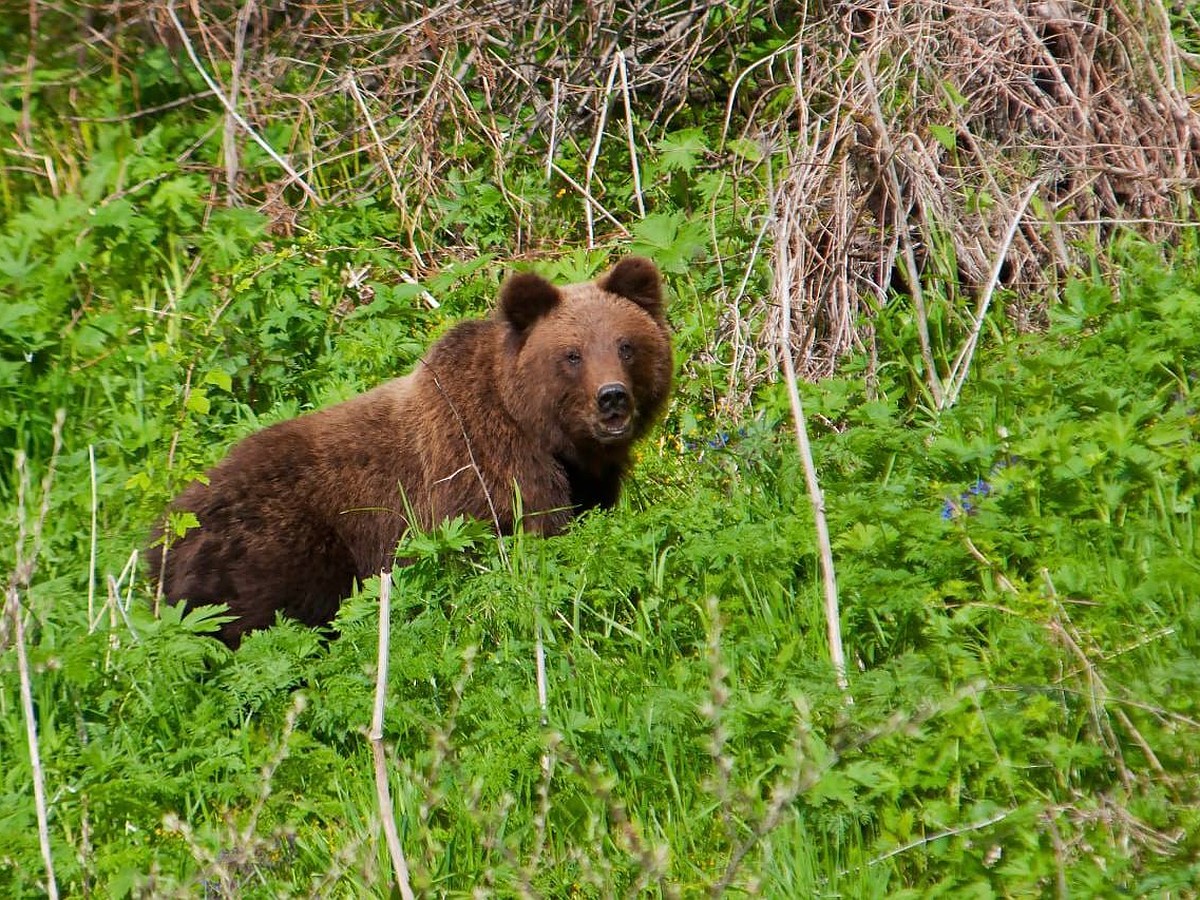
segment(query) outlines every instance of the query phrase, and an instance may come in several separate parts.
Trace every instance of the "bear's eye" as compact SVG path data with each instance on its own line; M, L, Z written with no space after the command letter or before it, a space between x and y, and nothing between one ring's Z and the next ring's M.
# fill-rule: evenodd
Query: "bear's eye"
M622 361L628 362L633 358L634 350L632 343L627 340L621 340L618 346L619 355Z
M582 361L582 355L577 349L570 349L565 355L565 359L568 364L573 367L576 367L580 365Z

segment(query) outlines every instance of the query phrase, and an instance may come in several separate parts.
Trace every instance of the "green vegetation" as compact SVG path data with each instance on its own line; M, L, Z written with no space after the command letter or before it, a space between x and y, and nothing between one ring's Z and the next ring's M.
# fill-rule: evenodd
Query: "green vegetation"
M205 635L210 617L158 606L135 557L170 498L251 430L353 394L407 369L448 323L486 311L504 271L521 256L555 279L588 278L628 249L653 255L668 277L680 364L676 397L616 511L587 516L561 538L497 540L479 523L458 521L405 539L393 578L384 737L396 824L417 892L433 896L1032 896L1195 896L1200 879L1200 342L1200 245L1188 230L1078 226L1042 193L987 314L958 402L940 410L930 395L969 335L980 283L953 242L918 241L919 280L895 273L853 312L856 341L820 334L799 353L843 352L834 376L801 387L832 532L852 704L837 686L825 635L817 545L777 359L778 205L800 186L795 147L752 140L796 112L786 61L804 25L796 13L738 2L648 34L627 72L595 64L611 34L574 9L557 33L521 3L505 24L524 39L495 49L458 19L430 35L414 12L397 32L370 3L335 24L315 5L278 13L212 4L206 21L173 22L157 6L80 4L78 14L34 2L39 19L0 21L0 551L8 606L0 630L0 894L32 898L49 892L37 823L35 761L41 769L55 882L62 894L97 896L390 896L396 889L367 742L377 670L379 584L344 605L333 641L288 622L250 637L236 654ZM186 47L223 86L242 77L247 124L299 169L317 204L209 93ZM530 88L498 64L547 66L559 86ZM39 752L30 754L20 688L25 652ZM1033 280L1038 245L1071 241ZM929 99L884 92L889 117ZM538 705L538 642L544 647L548 708ZM994 200L1001 233L1016 194ZM934 143L949 152L966 118Z

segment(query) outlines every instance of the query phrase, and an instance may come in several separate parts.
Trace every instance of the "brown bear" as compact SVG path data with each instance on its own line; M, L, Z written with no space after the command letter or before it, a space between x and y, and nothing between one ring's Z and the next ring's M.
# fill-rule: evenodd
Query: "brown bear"
M615 504L634 441L643 436L664 407L672 379L672 350L658 270L649 259L628 256L597 281L558 287L532 273L515 274L501 286L498 308L489 319L460 322L436 342L411 373L332 407L276 424L235 444L227 457L173 501L172 509L194 513L200 523L165 548L161 540L148 551L148 566L168 601L198 606L225 602L236 619L222 626L220 638L235 648L245 632L272 624L278 612L312 626L327 624L357 583L390 567L410 513L423 528L461 514L490 522L501 534L513 531L515 498L519 495L524 528L547 536L560 532L582 511Z

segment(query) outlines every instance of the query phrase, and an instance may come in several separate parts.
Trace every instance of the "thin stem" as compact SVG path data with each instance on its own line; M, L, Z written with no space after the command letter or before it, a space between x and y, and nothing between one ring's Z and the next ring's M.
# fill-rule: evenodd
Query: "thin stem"
M383 735L384 710L386 698L390 637L390 606L391 570L383 570L380 575L380 605L376 687L372 722L368 737L372 750L377 795L384 832L398 887L403 900L413 900L414 896L410 883L408 866L399 838L396 826L394 808L390 792Z
M19 688L32 774L39 843L46 871L48 896L53 900L59 897L55 875L49 833L44 771L41 763L37 723L32 699L31 674L26 645L25 618L19 599L20 588L27 590L32 581L41 547L43 528L49 512L51 491L59 455L62 448L62 433L66 412L60 408L56 414L52 430L53 443L50 460L42 482L42 500L31 530L29 554L25 555L25 541L27 530L24 513L29 477L24 451L18 451L16 457L18 476L18 531L15 566L5 591L5 615L11 621L18 662Z
M20 606L15 585L11 585L8 592L7 607L14 624L19 676L20 694L33 779L38 836L47 877L47 892L51 900L57 900L58 894L48 828L48 814L45 789L45 778L40 757L39 742L32 698L30 668L25 642L24 616Z
M985 318L999 281L1001 270L1015 236L1016 231L1042 179L1035 179L1026 189L1019 200L1016 209L998 249L990 275L988 284L977 308L971 333L955 361L949 379L950 384L941 404L942 410L954 404L964 384Z
M94 449L94 445L89 444L88 448L91 492L91 527L89 565L88 598L88 622L90 626L95 617L95 595L97 551L97 511L98 503L96 469Z
M634 186L635 198L640 216L645 219L646 211L643 196L640 168L636 147L628 71L623 52L618 52L617 55L622 83L622 94L626 123L626 129Z
M346 78L346 82L354 99L367 123L370 132L380 158L381 163L387 173L393 192L393 203L398 207L402 206L403 195L398 178L389 158L385 146L356 81L353 73L349 73Z
M619 66L620 50L614 49L615 57L610 67L597 122L594 141L586 163L584 183L586 187L585 196L591 197L591 184L603 139L611 96ZM585 205L585 210L589 249L595 248L594 217L591 207Z
M897 230L907 269L907 279L914 307L921 356L926 372L926 379L935 407L942 407L943 392L941 382L934 362L929 334L928 313L924 297L920 274L906 220L902 189L896 165L896 149L892 142L886 121L883 114L869 62L862 70L867 86L881 150L886 159L886 167L893 202L894 226Z
M780 350L799 452L803 463L807 491L812 507L818 545L824 597L824 609L831 660L837 684L848 703L854 702L849 690L840 624L840 610L832 549L826 516L826 508L814 461L804 412L798 389L791 342L792 296L793 284L789 240L792 233L791 210L789 204L776 202L774 206L776 218L776 254L774 278L774 289L781 307Z

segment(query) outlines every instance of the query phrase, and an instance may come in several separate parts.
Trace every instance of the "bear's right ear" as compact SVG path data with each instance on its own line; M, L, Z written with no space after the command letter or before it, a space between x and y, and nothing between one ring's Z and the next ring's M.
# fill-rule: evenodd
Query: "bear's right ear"
M537 320L551 311L561 300L561 294L550 282L531 272L517 273L507 279L501 287L499 305L501 317L506 320L519 332L523 332L533 325Z
M609 273L599 280L598 285L602 290L628 299L642 307L653 316L662 317L662 283L658 268L650 259L638 256L626 256Z

